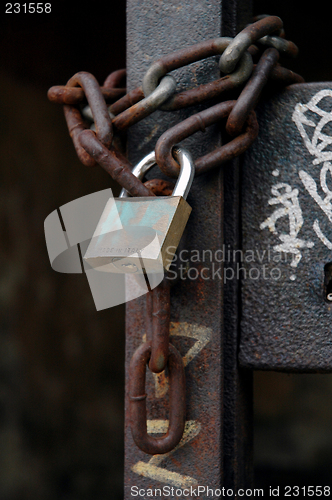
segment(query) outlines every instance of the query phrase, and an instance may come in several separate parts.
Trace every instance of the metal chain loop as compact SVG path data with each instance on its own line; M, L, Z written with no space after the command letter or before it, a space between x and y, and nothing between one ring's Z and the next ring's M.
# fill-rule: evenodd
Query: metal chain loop
M97 138L107 147L110 146L112 142L113 132L111 119L108 112L107 106L100 89L98 82L92 74L85 72L78 72L67 83L67 87L75 87L79 86L83 88L86 97L91 109L95 124Z
M277 82L283 84L281 85L285 86L297 83L304 83L304 81L303 77L297 74L292 71L277 64L272 70L270 76L271 81Z
M156 88L161 77L176 69L208 57L222 54L233 41L231 37L221 37L214 39L205 41L167 55L157 60L149 67L144 76L142 84L144 93L148 97ZM226 90L230 90L240 85L247 80L251 73L253 65L251 57L249 53L244 53L239 62L237 70L229 76L216 80L211 83L201 85L195 88L178 93L159 108L165 111L170 111L193 105L208 99L214 98Z
M97 136L99 140L106 148L111 145L113 136L113 131L111 119L99 85L94 76L86 72L81 72L74 75L67 83L68 88L80 86L84 91L86 97L91 108L92 114L94 118ZM64 112L69 132L74 144L77 153L82 163L88 166L94 166L96 162L82 147L79 141L80 135L87 127L78 108L72 105L65 104L64 107Z
M112 106L109 107L109 113L112 118L112 125L118 130L125 130L131 126L145 118L161 107L165 101L169 99L174 93L176 89L176 81L171 75L167 75L162 78L157 86L151 94L144 98L144 94L141 88L134 89L133 91L125 96ZM93 119L92 113L89 107L82 111L88 118Z
M292 42L276 36L266 35L258 40L258 44L266 46L275 48L278 52L295 58L298 54L298 47Z
M155 149L157 163L162 172L171 177L177 177L179 172L179 166L172 155L172 149L175 145L191 135L199 131L204 132L207 127L229 116L237 101L225 101L191 116L164 132L157 142ZM247 120L248 126L244 133L240 135L228 143L195 161L195 176L200 175L239 155L249 147L258 135L258 124L255 114L252 110Z
M170 74L162 78L158 85L151 94L131 106L129 109L125 110L119 115L113 118L113 125L120 130L124 130L148 116L158 109L162 107L163 103L169 99L174 94L176 87L176 81Z
M151 454L163 454L172 450L180 441L183 434L185 423L185 411L186 407L185 394L185 382L184 367L181 355L172 344L169 344L167 368L168 366L169 388L169 427L167 432L164 436L157 438L150 435L147 432L146 400L147 396L145 392L145 378L146 366L149 360L151 352L151 345L147 341L137 349L132 357L129 368L129 400L130 422L133 439L138 447L146 453Z
M164 56L150 66L143 79L143 87L147 96L145 98L142 88L135 89L119 99L109 107L114 130L124 130L150 114L157 109L177 109L199 103L207 99L215 98L223 92L239 86L250 77L253 68L250 53L254 54L260 51L253 43L276 45L280 51L285 50L295 55L297 49L295 45L276 35L283 35L282 21L277 16L263 16L259 17L234 38L222 37L202 42L168 55ZM124 186L130 187L129 191L132 195L140 193L145 196L153 194L146 187L130 177L131 164L111 146L107 153L103 147L103 137L96 149L92 148L93 143L96 147L96 138L84 132L87 127L78 108L64 106L68 127L79 157L84 164L89 165L101 164L112 176ZM182 66L221 53L220 64L221 69L228 72L236 66L236 70L218 80L178 93L172 97L168 97L175 91L174 79L166 73ZM221 163L231 154L238 155L253 142L255 125L251 117L251 127L248 134L227 145L229 154L212 153L208 158L196 160L196 174L205 172ZM231 135L240 134L247 117L256 104L253 99L250 104L243 105L250 92L248 88L241 96L239 103L228 120L227 130ZM48 95L51 100L64 103L81 101L84 96L83 88L67 87L51 87ZM284 84L303 82L300 76L275 64L270 73L271 80ZM120 84L125 74L125 70L118 70L110 75L99 89L99 99L102 95L107 100L105 89L112 95L113 90L123 92L123 89L108 88L108 86ZM174 177L178 169L174 166L168 171ZM246 84L253 89L252 79ZM163 78L157 88L160 78ZM240 100L243 106L240 110Z
M81 103L85 98L84 90L78 87L58 86L52 86L48 91L47 95L49 100L56 103L63 104L75 105ZM111 88L101 87L101 91L104 98L105 98L106 102L111 100L118 99L125 94L125 88Z
M255 108L263 88L266 84L271 73L279 58L279 52L273 48L265 50L251 77L242 91L228 117L226 124L226 130L229 135L234 136L239 135L251 111Z
M143 91L141 87L138 87L129 92L117 101L109 106L109 112L115 116L126 110L131 106L132 106L141 100L144 99L144 95Z
M270 47L276 48L280 52L291 57L296 57L298 53L298 49L296 45L292 42L285 39L285 33L283 28L282 28L275 31L273 35L266 35L261 38L257 41L258 45L264 45ZM255 22L270 17L269 15L263 14L265 15L256 16L253 21Z
M162 372L166 367L168 357L169 345L170 311L170 284L167 279L163 279L163 281L155 288L146 294L147 314L149 320L147 332L147 340L151 345L151 354L149 364L150 371L157 373Z
M150 196L154 194L136 177L131 173L132 166L123 154L122 155L115 147L108 148L103 145L98 139L92 130L83 130L78 137L79 144L84 151L97 163L105 169L112 177L116 181L121 185L133 196Z
M280 18L276 16L269 16L249 25L245 28L234 38L232 42L224 52L221 57L219 65L221 70L225 73L231 73L240 59L243 53L253 44L262 37L270 34L282 28L283 24Z
M126 75L127 73L126 69L120 69L114 71L108 75L103 84L103 87L110 88L114 89L120 87L120 84L126 79Z

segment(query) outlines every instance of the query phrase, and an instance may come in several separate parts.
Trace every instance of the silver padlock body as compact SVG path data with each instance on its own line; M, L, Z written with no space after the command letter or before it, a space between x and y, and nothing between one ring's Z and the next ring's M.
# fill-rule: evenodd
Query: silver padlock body
M243 366L255 369L266 369L290 371L332 371L332 302L327 300L326 267L332 260L332 83L326 82L293 85L258 106L259 135L252 147L246 152L243 163L242 212L243 245L241 261L236 271L242 281L242 314L240 352L240 361Z
M92 267L104 272L127 273L159 272L164 269L168 270L170 266L192 209L182 196L170 196L168 197L151 197L110 199L107 203L85 255L84 260Z

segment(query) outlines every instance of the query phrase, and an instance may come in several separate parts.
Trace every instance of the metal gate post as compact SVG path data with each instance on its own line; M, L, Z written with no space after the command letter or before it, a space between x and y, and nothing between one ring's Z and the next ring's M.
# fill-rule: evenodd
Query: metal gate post
M240 279L227 280L224 289L224 399L223 403L224 433L223 445L224 459L224 480L225 488L233 488L235 492L240 488L253 484L253 372L239 367L238 360L238 349L240 334ZM239 261L239 253L235 251L242 248L241 233L240 194L241 172L242 158L236 158L224 170L224 232L225 268L232 269L231 275L236 277ZM242 26L250 20L252 15L252 8L251 1L238 3L234 2L232 9L228 6L226 1L223 10L223 36L234 36Z
M226 244L235 249L239 242L239 164L236 160L223 169L195 179L187 200L193 209L186 231L183 252L178 254L180 279L171 289L171 340L183 357L186 375L187 395L187 415L184 436L176 449L165 455L148 456L137 448L131 436L126 399L125 468L125 499L131 498L138 488L184 488L202 486L213 488L251 487L252 466L251 445L251 372L242 373L237 366L238 328L238 289L236 280L224 285L223 266L234 266L233 262L224 262ZM231 0L153 0L146 2L139 0L127 0L127 65L129 90L141 84L144 73L152 61L167 53L203 40L220 36L234 36L251 18L251 2ZM157 112L132 128L128 136L129 158L134 164L154 148L156 141L166 129L200 109L193 107L175 112ZM148 433L164 433L167 428L167 382L163 375L153 376L147 370L147 385ZM146 320L145 296L127 303L126 311L126 370L135 349L144 341ZM211 58L173 72L179 89L211 81L219 76L218 58ZM206 153L221 144L219 126L212 126L204 134L200 133L184 141L183 145L196 157ZM208 496L201 490L200 499ZM135 282L131 281L128 286L134 288Z

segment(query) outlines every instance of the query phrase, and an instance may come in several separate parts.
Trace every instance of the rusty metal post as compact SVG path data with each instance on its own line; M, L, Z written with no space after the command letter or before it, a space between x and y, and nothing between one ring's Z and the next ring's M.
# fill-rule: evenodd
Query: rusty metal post
M201 176L195 180L187 200L193 209L178 256L178 273L180 278L171 289L171 323L170 340L182 355L186 373L186 425L182 440L176 449L164 455L147 455L137 448L132 438L129 424L128 403L126 398L125 471L125 499L131 498L138 488L196 488L200 485L216 489L226 487L234 489L251 486L251 372L240 372L237 363L238 329L238 290L236 281L229 282L224 288L224 265L231 266L235 263L225 263L225 244L235 247L239 242L239 163L233 162L222 170ZM251 2L230 0L196 0L179 2L175 0L127 0L127 62L129 91L141 84L144 73L152 61L173 50L213 37L235 35L251 18ZM152 150L157 140L166 129L203 108L199 106L172 112L157 112L132 128L128 136L129 160L135 163ZM147 396L148 432L156 435L164 433L167 428L168 386L164 374L152 374L147 370L146 392ZM126 304L126 370L134 352L146 337L146 298L142 297ZM173 72L180 89L211 81L219 77L218 58L213 57ZM214 126L182 142L195 158L221 145L220 127ZM155 168L150 177L157 177ZM136 286L132 280L128 288Z
M240 280L233 279L226 282L224 289L224 429L224 463L225 487L237 490L241 487L253 484L253 371L240 368L238 362L238 349L240 333ZM231 269L235 277L240 255L235 251L242 248L241 235L240 213L241 203L241 176L242 158L235 158L224 170L224 234L225 268ZM234 2L234 9L227 7L227 1L223 10L224 36L233 36L250 18L252 14L252 6L251 1L243 1L238 3ZM231 250L230 254L226 250Z

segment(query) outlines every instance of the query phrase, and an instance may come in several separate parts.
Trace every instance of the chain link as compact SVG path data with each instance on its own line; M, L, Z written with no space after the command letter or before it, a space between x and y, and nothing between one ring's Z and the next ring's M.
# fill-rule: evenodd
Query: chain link
M228 37L221 37L199 43L167 55L157 60L149 67L144 76L143 81L143 90L145 95L150 95L155 89L161 77L167 74L171 71L214 55L219 55L223 53L228 46L232 43L233 39ZM242 56L238 62L238 66L232 74L210 83L201 85L189 90L184 91L177 94L167 101L160 109L166 111L171 111L190 106L218 96L224 92L235 88L245 82L249 77L252 71L253 66L252 57L247 51Z
M204 110L191 116L164 132L157 142L155 147L157 163L161 171L170 177L177 177L179 173L179 166L172 154L172 149L174 145L188 137L199 131L205 132L207 127L229 116L237 101L225 101ZM231 141L200 158L195 160L195 175L197 176L207 172L225 162L237 156L245 151L253 142L258 134L258 125L255 113L252 111L247 119L246 117L247 125L245 131Z
M172 450L180 441L184 431L186 402L185 397L185 381L184 368L182 357L172 344L169 344L167 361L169 388L169 425L167 433L163 436L158 438L152 436L147 433L146 401L147 397L145 390L145 378L146 366L151 355L151 346L149 342L145 342L137 349L132 357L129 368L129 406L131 427L133 438L137 446L146 453L151 454L163 454Z
M283 24L280 18L276 16L269 16L259 20L249 25L240 32L232 41L232 42L221 56L219 65L221 70L225 73L231 73L234 69L239 60L242 55L250 46L263 37L283 28Z
M53 86L48 91L47 95L49 100L56 103L65 104L76 105L85 100L84 88L65 86ZM117 88L123 80L126 74L126 69L121 69L113 72L107 77L103 85L100 89L103 96L106 102L110 102L123 96L126 92L126 88Z
M228 117L225 128L227 133L232 136L236 136L240 134L246 121L250 114L256 106L262 91L267 82L269 77L279 58L279 52L273 48L265 50L253 72L251 77L242 91Z

